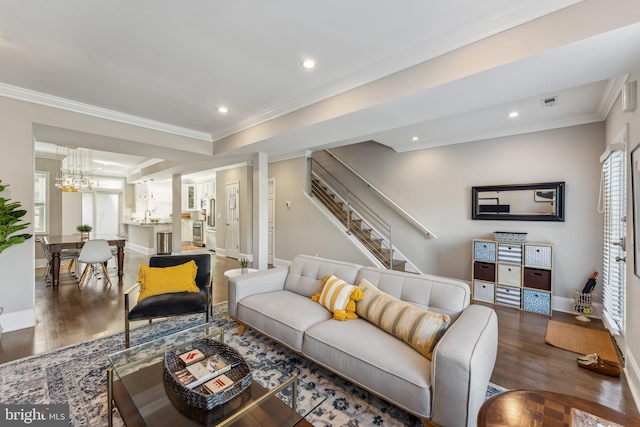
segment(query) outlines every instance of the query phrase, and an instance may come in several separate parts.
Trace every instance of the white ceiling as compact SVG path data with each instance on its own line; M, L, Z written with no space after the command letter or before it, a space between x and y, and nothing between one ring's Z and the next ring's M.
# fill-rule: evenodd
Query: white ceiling
M452 75L430 85L424 82L405 82L407 90L378 101L367 88L424 65L458 48L479 46L477 42L570 6L599 0L452 0L445 2L406 0L401 2L354 0L348 2L280 0L275 1L163 0L91 2L80 0L0 0L0 95L21 91L28 97L36 93L74 102L80 108L97 107L120 117L212 142L212 158L197 164L185 157L182 172L233 163L259 150L278 157L296 151L372 139L402 151L602 120L619 76L640 69L640 24L556 44L537 51L526 45L518 47L523 52L492 51L468 59L469 71ZM321 115L278 132L273 129L296 111L314 113L332 100L336 101L326 119ZM135 156L111 161L128 165L144 163L154 156L119 148L119 152ZM558 95L557 107L541 109L540 98ZM299 65L307 57L317 60L318 68L308 71ZM359 97L341 112L340 94ZM482 63L509 54L514 58L482 68ZM52 142L44 128L36 138L42 142ZM265 134L259 125L271 120L275 125ZM506 114L515 108L521 112L517 119L507 119ZM222 104L231 110L225 115L215 111Z

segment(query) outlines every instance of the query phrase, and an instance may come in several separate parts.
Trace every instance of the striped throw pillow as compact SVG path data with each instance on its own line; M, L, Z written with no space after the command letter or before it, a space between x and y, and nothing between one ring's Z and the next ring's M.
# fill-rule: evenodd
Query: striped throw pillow
M333 317L337 320L341 320L354 319L358 317L355 313L356 309L355 301L359 300L363 296L359 288L344 281L333 275L329 275L324 278L322 292L312 296L312 300L316 301L333 313Z
M363 293L363 299L357 303L357 314L387 332L402 340L411 346L421 354L430 360L434 346L446 330L450 322L449 316L425 310L403 301L381 291L363 278L358 285Z

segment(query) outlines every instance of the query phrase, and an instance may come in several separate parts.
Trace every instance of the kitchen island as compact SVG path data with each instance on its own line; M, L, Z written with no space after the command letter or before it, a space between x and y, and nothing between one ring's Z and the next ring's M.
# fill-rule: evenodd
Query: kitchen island
M124 222L125 227L128 235L128 240L126 244L126 248L148 255L152 255L157 253L156 243L157 245L156 235L158 232L165 231L173 231L173 222Z

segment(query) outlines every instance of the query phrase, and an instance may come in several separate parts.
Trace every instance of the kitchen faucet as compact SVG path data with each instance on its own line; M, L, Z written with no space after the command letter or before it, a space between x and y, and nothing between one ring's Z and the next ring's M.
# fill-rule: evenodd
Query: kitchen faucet
M144 223L147 223L147 213L149 214L149 218L151 216L151 212L150 210L146 210L145 213L144 219Z

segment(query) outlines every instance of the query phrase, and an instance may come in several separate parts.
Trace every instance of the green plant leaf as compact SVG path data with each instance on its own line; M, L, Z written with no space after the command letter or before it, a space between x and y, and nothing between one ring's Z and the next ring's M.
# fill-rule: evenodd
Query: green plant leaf
M15 235L16 232L26 229L31 224L18 221L27 214L26 210L18 209L22 206L20 202L16 202L8 203L12 199L4 198L0 198L0 253L6 249L16 244L19 244L32 237L32 234L23 234ZM0 191L3 191L7 185L0 185Z

